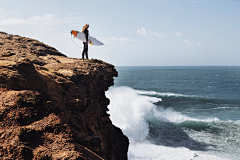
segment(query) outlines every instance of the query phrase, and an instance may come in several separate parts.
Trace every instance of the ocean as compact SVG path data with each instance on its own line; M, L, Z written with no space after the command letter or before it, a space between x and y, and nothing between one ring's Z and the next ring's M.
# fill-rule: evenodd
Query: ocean
M240 160L240 67L204 67L200 66L196 67L157 67L115 67L120 75L114 80L115 84L105 94L110 100L109 110L110 118L114 125L120 128L129 139L130 143L128 157L131 160Z

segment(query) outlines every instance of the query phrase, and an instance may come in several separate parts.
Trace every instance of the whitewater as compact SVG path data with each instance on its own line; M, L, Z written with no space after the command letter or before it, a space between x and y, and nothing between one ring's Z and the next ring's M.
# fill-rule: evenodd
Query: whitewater
M230 84L223 82L230 77L224 77L227 79L222 79L221 88L216 87L218 82L215 80L216 74L212 76L212 70L216 71L216 68L188 68L140 67L118 67L119 77L115 79L115 85L106 92L106 96L110 99L109 112L111 120L115 126L119 127L128 138L130 143L128 157L131 160L221 160L240 160L239 154L240 138L239 134L240 130L240 119L239 115L240 107L238 91L239 83L238 79L240 76L234 69L232 76L234 86L227 86L235 88L231 92L232 96L226 96L226 85ZM218 72L222 72L224 68L220 68ZM240 68L233 68L239 72ZM160 76L155 76L157 71ZM183 75L181 80L179 74ZM203 76L207 77L202 81ZM206 86L201 83L205 82ZM151 73L154 69L155 72Z

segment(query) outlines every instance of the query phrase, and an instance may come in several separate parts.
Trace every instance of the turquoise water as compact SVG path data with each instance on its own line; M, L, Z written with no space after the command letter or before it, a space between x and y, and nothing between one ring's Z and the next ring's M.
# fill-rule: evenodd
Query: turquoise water
M130 141L129 159L208 159L205 157L215 156L219 159L240 159L240 77L240 67L115 67L120 75L115 80L115 85L106 93L110 100L109 112L111 116L110 117L115 125L121 128L125 134L129 137ZM179 153L178 158L174 155L171 157L171 152ZM147 151L146 147L150 145L153 149ZM167 152L159 151L159 147ZM159 156L150 156L153 154L158 155L159 152ZM152 153L155 148L156 152Z

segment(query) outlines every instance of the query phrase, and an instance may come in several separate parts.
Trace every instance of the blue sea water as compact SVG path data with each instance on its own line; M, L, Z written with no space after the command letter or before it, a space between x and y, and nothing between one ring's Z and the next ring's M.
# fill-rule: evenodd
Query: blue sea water
M115 83L106 94L110 101L109 109L110 117L114 125L118 126L129 139L130 143L129 151L128 155L129 159L152 159L191 160L215 159L218 160L240 160L240 67L169 67L159 67L115 67L120 75L115 79Z

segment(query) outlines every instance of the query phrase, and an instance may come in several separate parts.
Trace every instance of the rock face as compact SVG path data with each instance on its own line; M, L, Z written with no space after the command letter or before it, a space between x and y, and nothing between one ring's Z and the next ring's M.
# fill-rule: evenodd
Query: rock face
M93 159L122 160L127 159L127 154L129 142L120 129L112 125L108 114L106 113L109 102L105 95L105 91L114 84L113 77L118 75L113 65L94 59L81 61L80 59L68 58L54 48L44 44L36 40L15 35L10 35L0 31L0 159Z

